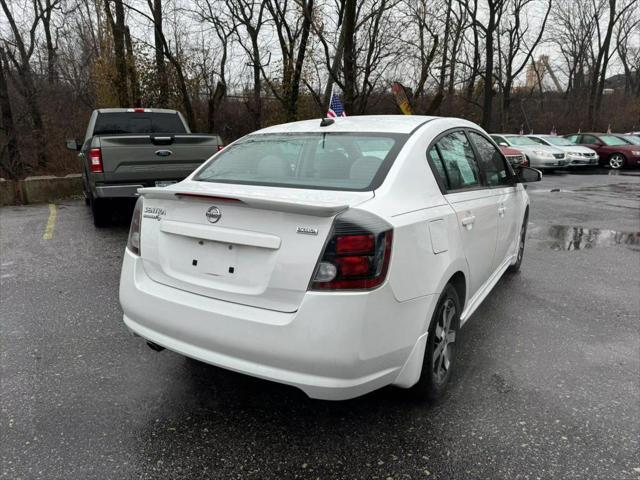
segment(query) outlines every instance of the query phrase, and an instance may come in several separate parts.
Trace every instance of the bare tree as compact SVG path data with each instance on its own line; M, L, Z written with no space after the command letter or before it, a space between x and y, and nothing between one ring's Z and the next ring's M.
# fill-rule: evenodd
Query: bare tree
M35 12L28 34L28 46L25 42L6 0L0 0L1 5L10 27L13 37L13 41L5 40L5 53L13 65L19 78L16 84L25 100L32 123L32 135L37 145L41 146L38 150L37 159L39 167L46 167L48 163L48 158L45 146L44 126L38 100L37 90L30 61L36 46L36 32L42 16ZM52 4L51 9L55 6L57 2Z
M616 0L608 0L608 18L607 27L603 35L600 26L600 22L596 22L597 40L598 52L596 58L591 74L591 81L588 106L588 121L592 128L596 128L599 119L605 80L607 72L608 63L610 59L610 49L614 28L616 24L624 13L634 5L637 5L635 0L631 0L620 8ZM604 0L591 0L596 5L601 5Z
M122 0L105 0L104 4L107 21L109 25L113 40L114 50L114 55L116 70L116 74L114 78L114 86L120 107L129 107L130 103L127 84L127 64L125 50L125 33L126 29L125 22L124 8ZM110 3L113 2L115 10L115 20L112 14Z
M266 0L265 3L271 15L281 49L282 67L281 91L276 88L266 75L263 68L263 74L274 96L279 100L286 112L287 121L297 120L297 104L299 95L302 72L311 28L311 20L313 13L314 0L297 0L296 5L291 7L288 0Z
M260 42L259 40L260 32L265 22L264 14L266 3L254 0L225 0L228 8L238 28L236 29L238 40L240 44L247 54L250 60L248 66L252 69L253 75L253 101L247 105L253 116L253 122L256 129L261 127L262 119L261 78L264 65L262 64ZM240 33L240 27L244 30L248 38L243 37Z
M505 131L505 126L509 121L509 111L511 100L511 94L515 80L532 58L534 52L541 40L552 6L552 0L546 0L546 10L540 25L536 25L537 31L533 40L529 38L530 25L527 19L527 9L531 6L539 7L539 0L510 0L506 6L507 12L505 19L500 23L498 40L504 35L504 41L502 41L498 52L501 66L498 70L502 95L500 115L501 130Z
M2 121L2 129L6 138L6 148L0 149L0 167L10 178L17 179L21 178L24 173L24 165L21 158L18 146L17 136L9 94L6 75L5 71L8 70L9 65L3 48L0 46L0 110Z

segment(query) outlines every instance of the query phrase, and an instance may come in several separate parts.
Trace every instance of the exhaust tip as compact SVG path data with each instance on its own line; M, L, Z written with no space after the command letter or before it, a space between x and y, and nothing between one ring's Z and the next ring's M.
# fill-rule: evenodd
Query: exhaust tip
M148 341L146 342L148 347L157 352L160 352L164 350L166 348L161 346L160 346L150 341Z

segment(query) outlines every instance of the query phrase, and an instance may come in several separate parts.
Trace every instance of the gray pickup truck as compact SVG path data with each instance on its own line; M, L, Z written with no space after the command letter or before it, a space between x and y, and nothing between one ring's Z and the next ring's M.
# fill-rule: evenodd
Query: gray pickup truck
M95 226L100 227L108 225L111 217L113 200L119 198L136 197L138 188L150 186L164 186L182 180L206 160L223 147L220 137L214 134L192 134L182 115L176 110L140 108L107 108L93 111L83 140L67 140L67 148L78 152L82 164L83 188L86 202L91 208Z

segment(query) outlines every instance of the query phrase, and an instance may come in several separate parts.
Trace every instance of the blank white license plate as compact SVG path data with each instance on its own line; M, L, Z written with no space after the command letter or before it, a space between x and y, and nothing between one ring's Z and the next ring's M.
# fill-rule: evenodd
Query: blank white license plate
M168 181L156 181L155 184L156 187L165 187L176 183L178 182L170 180Z

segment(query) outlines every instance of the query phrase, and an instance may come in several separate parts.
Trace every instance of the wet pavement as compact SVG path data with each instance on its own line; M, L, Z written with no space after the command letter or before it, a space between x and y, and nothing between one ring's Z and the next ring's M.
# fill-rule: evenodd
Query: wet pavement
M296 389L242 376L186 359L171 352L156 353L125 331L117 298L120 267L128 226L94 230L87 207L81 201L60 202L51 240L42 240L49 213L47 205L0 208L0 333L0 439L3 479L194 479L211 478L410 479L640 479L640 294L640 259L637 236L640 231L640 177L632 171L610 176L606 170L579 175L551 174L529 188L532 201L528 243L521 274L503 278L459 334L459 361L447 399L437 404L421 403L400 389L388 388L352 401L333 403L310 400Z

